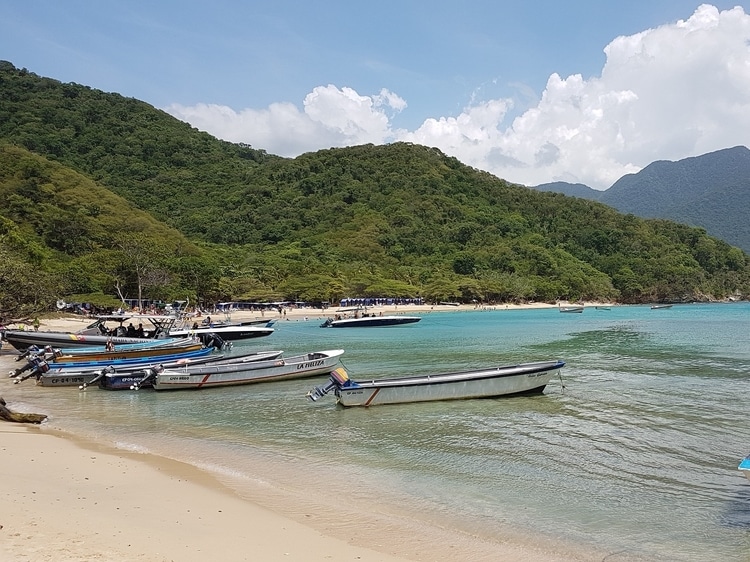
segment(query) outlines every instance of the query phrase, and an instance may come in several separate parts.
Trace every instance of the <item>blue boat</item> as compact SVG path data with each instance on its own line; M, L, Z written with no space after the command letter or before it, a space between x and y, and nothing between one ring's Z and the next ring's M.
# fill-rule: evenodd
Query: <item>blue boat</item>
M10 375L16 384L32 377L39 377L47 373L63 375L85 371L91 371L108 367L120 368L124 367L147 366L159 362L173 362L182 360L195 359L208 356L216 349L212 347L206 347L194 351L183 352L156 357L143 357L127 359L116 359L93 361L79 361L63 363L53 363L52 367L43 357L36 356L30 359L26 367L17 370Z
M738 469L744 473L746 477L750 480L750 455L748 455L741 461L738 467Z

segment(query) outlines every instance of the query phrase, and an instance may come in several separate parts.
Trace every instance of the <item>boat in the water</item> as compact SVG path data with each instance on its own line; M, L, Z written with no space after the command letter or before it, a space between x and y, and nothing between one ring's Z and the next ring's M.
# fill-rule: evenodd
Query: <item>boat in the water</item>
M584 313L584 305L560 305L558 310L562 313Z
M37 377L46 373L55 368L68 372L87 371L101 369L111 366L116 368L129 367L144 367L155 362L155 357L136 357L124 359L116 359L110 360L106 359L73 361L59 363L48 361L43 355L35 355L30 357L25 365L9 373L10 377L15 379L13 383L19 383L33 377ZM198 349L180 352L176 351L171 354L158 356L158 362L172 362L203 357L207 356L213 352L215 348L204 346Z
M739 470L744 473L744 474L750 481L750 455L748 455L741 461L738 467Z
M57 367L50 368L45 372L36 372L36 385L45 387L76 386L82 389L95 385L108 388L130 388L132 382L126 387L118 378L125 378L157 364L169 369L183 367L189 365L193 366L210 363L231 362L237 362L274 359L279 357L284 353L281 351L259 351L235 356L229 356L222 354L212 354L200 357L192 357L179 359L167 362L150 362L145 364L111 365L102 368L77 370ZM134 380L139 380L143 378L143 374L135 375ZM101 380L106 374L108 382Z
M654 304L656 305L652 305L651 308L653 310L663 309L667 309L672 308L673 305L671 304Z
M161 339L169 337L169 330L173 327L176 320L175 316L163 315L116 314L98 316L95 321L79 331L72 332L17 330L5 330L4 338L16 349L22 352L33 345L42 348L49 346L56 348L81 347L98 345L105 346L109 340L116 345L135 344L142 342L146 339Z
M209 322L186 326L173 315L152 315L123 313L97 316L95 321L81 330L73 332L15 330L6 330L4 336L13 347L22 352L31 346L63 348L105 345L110 342L117 346L138 344L145 340L199 338L205 345L212 345L216 342L224 342L268 336L275 332L271 326L276 320L265 321L264 326L251 321L244 323Z
M100 388L108 390L133 390L143 388L152 387L157 372L168 370L172 371L181 369L203 367L218 371L233 371L240 370L251 364L278 360L282 355L283 351L261 351L233 357L226 357L200 362L180 362L169 364L159 364L136 370L119 370L111 368L102 371L100 377L92 379L88 384L81 384L79 388L83 389L96 383Z
M225 341L232 341L248 339L269 336L275 331L269 324L274 324L267 321L265 325L249 324L214 324L192 326L188 328L174 328L169 330L169 337L206 337L217 336Z
M312 352L287 358L282 358L266 361L258 361L242 364L204 365L174 369L162 369L157 366L153 370L152 379L144 379L144 384L150 384L157 390L195 389L256 383L303 378L331 373L339 364L343 349Z
M351 380L343 366L332 372L328 384L316 387L307 394L313 402L332 391L337 396L337 403L345 407L364 406L445 400L481 398L541 393L552 378L566 364L559 360L553 360L448 373L419 375L403 377L368 380Z
M83 348L79 350L75 348L70 348L66 350L50 348L44 348L50 352L45 354L45 358L55 364L79 362L84 361L111 361L138 358L156 358L174 354L199 350L205 347L200 341L186 338L177 338L146 346L117 346L113 344L107 348Z
M326 319L320 326L325 328L329 327L333 328L356 327L379 327L401 325L419 322L422 318L418 316L396 315L385 315L381 314L367 313L366 309L361 307L337 310L335 316Z
M335 319L327 319L320 327L340 328L363 327L379 327L401 325L419 322L421 317L412 316L390 315L376 316L365 316L357 318Z

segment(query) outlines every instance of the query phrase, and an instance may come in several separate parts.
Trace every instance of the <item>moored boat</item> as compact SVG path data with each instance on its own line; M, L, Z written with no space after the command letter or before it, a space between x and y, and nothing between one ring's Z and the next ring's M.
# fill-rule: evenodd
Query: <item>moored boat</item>
M584 313L584 305L560 305L558 310L562 313Z
M170 337L188 337L217 336L226 341L234 341L269 336L274 333L274 328L267 325L262 326L254 324L247 325L243 324L226 324L213 326L209 325L188 328L172 329L168 332Z
M320 327L342 328L347 327L379 327L401 325L419 322L422 317L395 315L384 315L378 316L374 315L360 317L335 319L328 318Z
M110 350L106 349L79 351L72 348L66 353L61 350L54 350L62 352L52 354L51 359L54 364L87 361L111 361L138 358L157 358L161 356L172 355L178 353L196 351L206 347L200 342L188 339L180 339L166 344L131 348L113 346Z
M10 377L14 378L16 384L33 377L38 377L49 372L52 367L69 373L101 369L111 366L116 368L129 367L144 367L155 362L154 357L139 357L126 359L81 361L58 363L51 363L41 356L35 356L30 358L25 366L10 372ZM213 352L214 348L205 347L192 351L176 352L170 355L163 355L158 358L159 362L173 362L181 360L194 359L207 356Z
M304 378L331 373L339 364L343 349L312 352L296 356L266 361L259 361L241 364L209 365L176 369L154 369L153 379L149 381L156 390L194 389L255 383Z
M89 386L97 383L100 388L108 390L139 389L153 386L153 382L158 372L167 370L171 371L189 368L195 368L199 366L213 369L217 371L224 370L228 371L241 369L250 364L276 360L282 355L283 351L266 351L264 352L256 352L234 357L226 357L215 360L209 360L202 362L182 362L166 364L151 365L143 369L126 371L112 369L102 372L102 376L89 382ZM83 384L81 388L86 388L87 384Z
M566 364L562 361L554 360L448 373L419 375L403 377L376 379L367 381L350 379L345 369L341 367L332 372L329 383L323 386L316 387L308 393L308 397L314 401L334 390L339 404L346 407L357 406L368 406L444 400L483 398L526 394L541 393L552 378Z
M130 388L132 382L126 387L118 379L144 370L158 364L154 362L143 364L136 364L101 367L97 369L91 369L79 370L56 367L51 368L45 372L36 374L36 384L43 387L76 386L82 389L95 385L103 387L108 384L102 378L106 376L109 383L106 387L114 389L125 388ZM223 354L184 358L168 362L159 361L158 365L171 369L183 367L187 365L193 366L210 363L233 362L242 362L256 360L266 360L280 357L283 351L259 351L236 356L227 356ZM137 380L143 378L142 373Z
M167 337L176 320L175 316L161 315L115 314L98 316L95 321L82 330L71 332L49 331L5 330L5 338L17 351L25 351L29 346L64 348L99 345L104 346L109 340L116 345L141 343L146 339L159 339ZM140 328L133 326L135 322ZM143 327L144 322L148 325ZM126 321L129 325L125 326Z

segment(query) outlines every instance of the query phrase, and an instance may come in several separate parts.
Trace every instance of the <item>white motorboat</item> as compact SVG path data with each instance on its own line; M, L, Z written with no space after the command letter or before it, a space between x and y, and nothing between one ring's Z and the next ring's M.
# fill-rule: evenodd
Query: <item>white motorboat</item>
M172 369L153 368L153 378L144 380L144 385L149 383L157 390L195 389L304 378L331 373L339 364L343 349L312 352L287 358L280 358L272 360L241 363L212 364Z
M566 364L562 361L554 360L472 370L452 373L417 375L405 377L377 379L367 381L350 379L345 369L341 367L332 372L330 381L327 385L316 387L308 393L308 397L314 401L334 390L338 403L344 406L368 406L442 400L481 398L526 394L542 393L545 387L556 373Z

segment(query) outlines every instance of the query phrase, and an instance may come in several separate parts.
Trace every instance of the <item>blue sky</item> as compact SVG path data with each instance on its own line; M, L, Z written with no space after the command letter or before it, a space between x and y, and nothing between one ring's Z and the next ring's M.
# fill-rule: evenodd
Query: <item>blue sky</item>
M635 172L656 159L674 160L750 142L750 1L701 3L681 0L610 2L604 0L480 1L448 2L443 0L360 3L353 1L218 1L0 0L0 58L40 75L141 99L215 136L285 156L335 146L406 141L434 146L470 165L527 186L560 179L604 189L624 174Z

